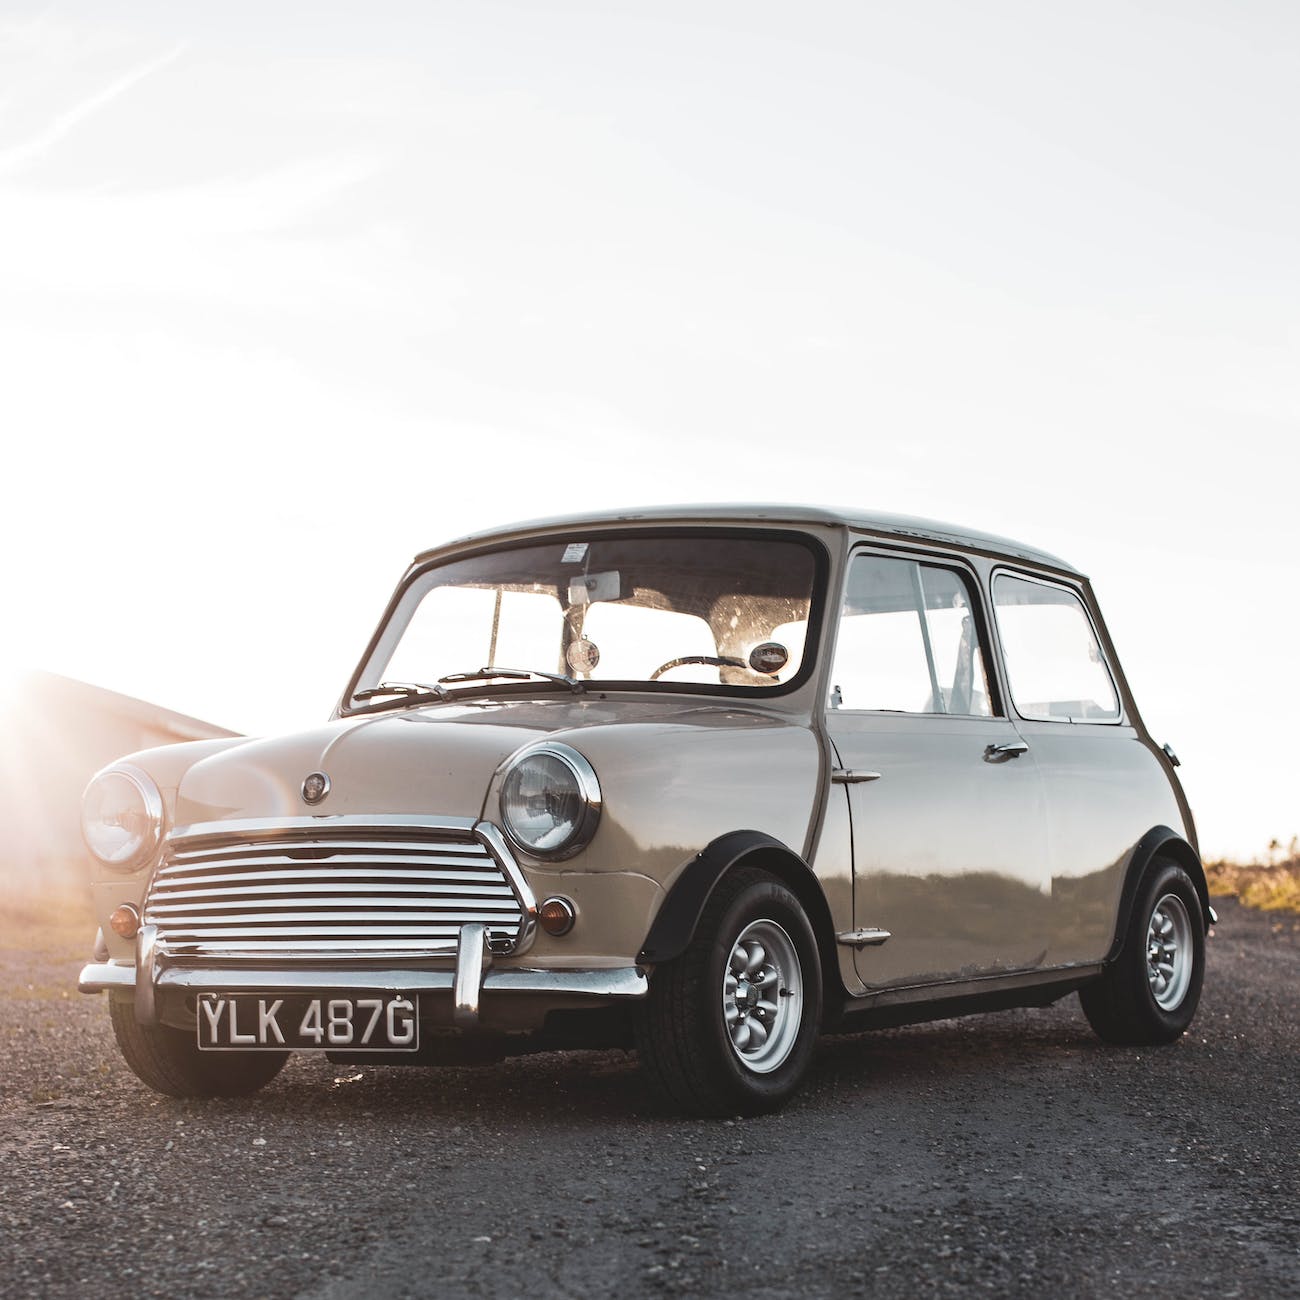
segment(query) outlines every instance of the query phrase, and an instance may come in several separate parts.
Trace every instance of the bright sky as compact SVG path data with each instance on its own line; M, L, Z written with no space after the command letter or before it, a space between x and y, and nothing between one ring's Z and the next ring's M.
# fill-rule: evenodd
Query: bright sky
M563 3L260 4L7 3L0 18L0 426L4 433L5 662L55 670L249 732L309 724L327 715L400 572L414 551L469 530L539 515L651 502L754 499L849 504L951 520L1035 542L1091 572L1145 719L1178 750L1206 852L1253 854L1300 831L1300 630L1295 479L1300 418L1300 8L1283 0L843 3Z

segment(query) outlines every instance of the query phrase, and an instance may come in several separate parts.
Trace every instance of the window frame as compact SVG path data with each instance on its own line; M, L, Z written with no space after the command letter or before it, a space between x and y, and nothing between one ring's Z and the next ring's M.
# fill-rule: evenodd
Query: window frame
M827 639L828 660L824 709L827 716L840 715L870 716L894 719L907 718L988 722L1010 720L1007 705L1010 693L1002 686L1000 648L994 640L986 603L991 597L991 587L987 593L979 572L964 555L875 545L867 541L854 543L848 551L835 610L826 609L827 624L834 618L834 637ZM829 696L834 687L835 659L839 649L843 605L855 560L865 557L910 561L922 566L940 569L955 574L965 587L969 598L987 686L990 712L986 714L889 710L830 706Z
M731 701L752 700L766 701L797 694L814 681L825 649L828 607L831 596L832 555L821 538L805 528L746 525L741 523L615 527L596 522L588 527L577 521L554 531L513 534L462 549L454 543L417 559L402 576L364 650L352 670L333 716L345 718L400 710L401 700L359 704L353 698L410 588L434 568L494 553L567 541L593 540L597 537L628 539L687 538L715 535L734 540L777 541L798 544L810 553L813 566L808 623L800 671L787 682L771 686L741 687L722 684L609 679L585 683L586 690L599 697L601 693L631 694L639 692L711 696ZM452 698L456 701L528 695L549 689L544 679L523 681L494 680L481 686L457 688Z
M1043 723L1070 726L1092 726L1121 727L1127 724L1127 711L1124 693L1105 638L1101 634L1098 624L1082 587L1060 578L1050 577L998 563L990 571L988 581L988 595L992 616L997 632L1001 671L1006 683L1006 696L1018 720L1033 723ZM1099 653L1101 666L1106 673L1116 700L1116 716L1103 718L1044 716L1023 712L1016 700L1010 671L1003 657L1002 634L997 612L996 585L998 577L1005 576L1063 591L1072 596L1082 611Z

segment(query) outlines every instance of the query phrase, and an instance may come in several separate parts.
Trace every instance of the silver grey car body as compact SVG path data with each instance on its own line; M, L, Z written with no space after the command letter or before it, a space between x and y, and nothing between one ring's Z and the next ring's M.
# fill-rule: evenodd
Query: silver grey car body
M1045 1005L1076 989L1104 1038L1163 1042L1186 1027L1199 991L1209 904L1192 818L1172 763L1143 726L1087 579L1060 559L1008 540L921 520L796 507L721 507L645 510L532 523L468 537L416 557L329 722L289 737L205 741L144 752L113 766L87 813L102 933L79 987L109 991L121 1047L135 1070L163 1092L248 1091L233 1063L247 1055L225 1040L227 1082L207 1080L218 1054L190 1050L217 998L418 998L421 1050L372 1058L434 1064L475 1043L489 1055L549 1045L636 1044L676 1102L704 1114L767 1109L796 1088L818 1029L889 1025L1013 1005ZM470 575L454 591L496 591L495 650L504 591L558 598L565 644L545 664L484 655L387 690L380 680L420 606L413 593L442 573ZM630 577L645 547L691 554L684 568L735 552L737 601L727 605L716 583L693 605L635 587ZM595 623L634 647L681 626L698 641L651 673L603 678ZM547 771L574 782L580 826L562 852L534 851L513 823L545 814ZM542 593L509 568L517 554L548 556L584 578ZM106 862L98 808L109 823L145 827L140 852ZM789 584L747 557L796 556ZM515 766L532 754L522 793L502 792ZM120 813L126 781L139 791L144 812ZM589 562L602 554L625 556L625 569Z

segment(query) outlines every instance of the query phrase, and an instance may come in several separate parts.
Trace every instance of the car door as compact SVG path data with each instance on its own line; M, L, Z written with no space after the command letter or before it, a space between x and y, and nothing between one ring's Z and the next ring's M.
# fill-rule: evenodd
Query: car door
M1049 961L1054 965L1102 960L1112 944L1126 871L1135 843L1154 826L1184 827L1183 815L1173 788L1150 743L1127 718L1117 680L1085 602L1081 585L999 567L991 581L994 611L1006 674L1008 702L1041 774L1049 813L1049 854L1052 876L1053 925Z
M860 549L851 556L837 632L826 727L839 765L833 778L846 789L852 830L854 874L854 922L866 940L855 959L859 975L869 988L940 982L1033 968L1043 961L1048 945L1050 886L1043 787L1032 753L1008 716L985 666L992 663L975 571L955 559Z

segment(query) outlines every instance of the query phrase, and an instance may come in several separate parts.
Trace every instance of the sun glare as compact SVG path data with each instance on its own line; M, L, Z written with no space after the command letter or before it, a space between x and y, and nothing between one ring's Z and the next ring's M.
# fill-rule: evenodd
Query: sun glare
M25 695L25 680L30 674L30 670L6 655L0 647L0 718L7 719Z

